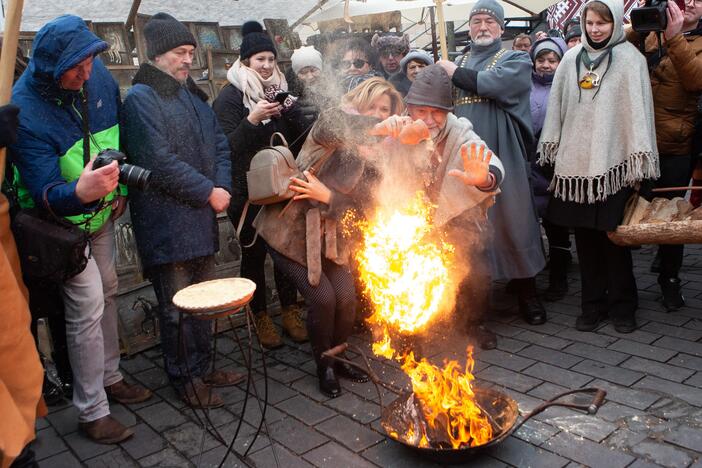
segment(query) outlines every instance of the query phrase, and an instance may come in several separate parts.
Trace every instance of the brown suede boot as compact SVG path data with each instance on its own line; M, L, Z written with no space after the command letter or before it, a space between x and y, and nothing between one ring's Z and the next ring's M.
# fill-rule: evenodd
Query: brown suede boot
M152 395L152 391L138 384L129 384L123 379L105 388L108 399L123 404L130 404L139 403L148 400Z
M282 346L283 344L282 340L271 318L267 312L259 313L255 318L256 326L259 340L262 346L266 348L277 348Z
M302 312L301 308L296 305L286 307L282 311L282 326L285 333L294 341L298 343L302 343L308 341L306 326L301 316Z
M79 423L79 428L88 438L97 443L104 444L115 444L127 439L133 435L133 431L122 424L110 415L108 415L93 421Z
M197 409L209 409L218 408L224 406L222 398L203 382L196 379L193 383L185 383L185 392L181 397L186 404L192 408Z

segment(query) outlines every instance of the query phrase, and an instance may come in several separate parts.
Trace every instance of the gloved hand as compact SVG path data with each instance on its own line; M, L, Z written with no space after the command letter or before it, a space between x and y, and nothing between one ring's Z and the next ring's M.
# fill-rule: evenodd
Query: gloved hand
M5 147L16 142L17 140L17 130L19 123L18 115L20 111L18 107L12 104L8 104L0 107L0 147Z

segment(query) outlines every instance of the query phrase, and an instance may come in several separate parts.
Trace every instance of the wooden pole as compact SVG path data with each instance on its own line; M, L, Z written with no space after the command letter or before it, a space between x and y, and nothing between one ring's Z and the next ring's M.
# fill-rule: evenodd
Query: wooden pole
M449 60L446 35L446 27L443 10L443 0L434 0L436 5L436 14L438 23L439 39L440 46L441 50L441 58L445 60Z
M432 40L432 49L435 63L439 60L437 46L436 28L435 13L435 7L430 7L429 11L430 11L431 36Z
M328 0L319 0L317 4L312 8L304 14L290 26L290 29L293 30L301 24L315 12L323 6Z
M0 105L5 105L11 100L17 49L23 4L23 0L9 0L6 11L2 49L0 57ZM0 181L4 180L4 176L6 153L6 148L0 148Z
M131 29L134 24L137 13L141 3L141 0L133 0L125 25L127 32Z
M447 34L447 46L450 53L456 51L455 30L455 26L453 21L446 22Z

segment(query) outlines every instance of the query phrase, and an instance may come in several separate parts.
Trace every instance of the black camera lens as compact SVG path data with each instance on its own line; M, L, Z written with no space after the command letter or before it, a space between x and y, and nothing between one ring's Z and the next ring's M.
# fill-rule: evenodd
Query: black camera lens
M120 165L119 182L130 187L135 187L143 191L147 188L151 174L151 171L140 167L125 163Z

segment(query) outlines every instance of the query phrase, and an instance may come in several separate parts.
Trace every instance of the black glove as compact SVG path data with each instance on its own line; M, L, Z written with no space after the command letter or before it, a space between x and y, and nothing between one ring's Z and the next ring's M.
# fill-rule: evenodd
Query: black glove
M17 130L19 123L18 115L20 110L18 107L12 104L9 104L4 106L0 106L0 147L5 147L16 142L17 140Z

